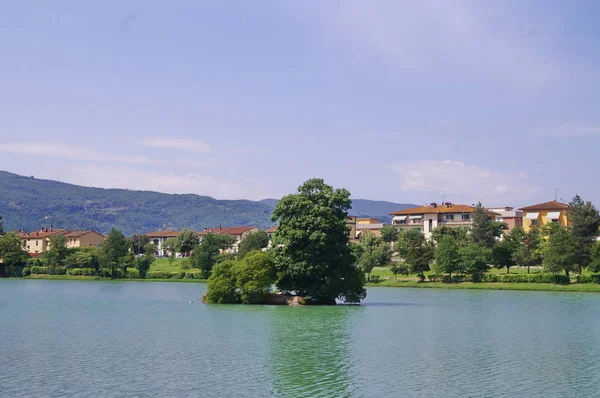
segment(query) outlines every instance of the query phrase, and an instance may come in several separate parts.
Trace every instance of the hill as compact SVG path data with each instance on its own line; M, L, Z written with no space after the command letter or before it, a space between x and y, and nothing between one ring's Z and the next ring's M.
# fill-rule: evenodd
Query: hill
M21 176L0 170L0 215L4 216L4 230L24 229L29 231L44 227L76 229L93 229L106 234L112 227L122 230L127 236L136 232L147 232L158 230L187 228L200 230L206 227L244 225L254 225L261 228L265 228L271 225L270 218L272 210L277 201L273 198L262 201L238 200L219 200L206 196L191 194L168 194L146 191L137 191L122 189L108 189L79 186L61 182ZM353 203L356 210L351 213L358 215L367 215L379 218L384 217L391 211L407 207L407 205L356 199Z

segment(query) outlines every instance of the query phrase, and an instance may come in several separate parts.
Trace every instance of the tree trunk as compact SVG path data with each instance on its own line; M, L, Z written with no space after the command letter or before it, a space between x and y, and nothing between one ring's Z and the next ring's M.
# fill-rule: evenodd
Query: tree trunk
M511 273L510 272L510 267L509 266L505 267L507 268L507 274Z
M527 266L527 272L529 275L530 271L530 266Z

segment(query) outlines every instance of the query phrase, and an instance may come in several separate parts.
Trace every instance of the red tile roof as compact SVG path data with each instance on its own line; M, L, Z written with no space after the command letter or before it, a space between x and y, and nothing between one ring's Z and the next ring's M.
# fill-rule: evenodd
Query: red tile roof
M146 236L152 238L167 237L176 237L180 234L179 233L178 231L156 231L148 233L145 234Z
M439 205L435 207L431 206L422 206L411 208L406 209L390 213L390 215L404 215L427 214L460 213L473 213L476 208L471 206L460 204L452 204L451 206ZM497 214L489 211L488 210L488 214Z
M29 239L33 238L35 239L39 239L47 237L58 234L62 234L65 235L70 232L71 231L69 231L65 229L57 229L53 230L42 230L31 232L28 233L24 232L19 233L19 236L23 239Z
M253 226L242 226L240 227L230 227L224 228L220 227L207 229L199 233L199 235L204 235L209 233L216 234L239 235L240 235L248 231L254 229L258 229Z
M267 233L274 233L276 230L277 232L278 226L273 226L268 228L264 231Z
M540 210L564 210L568 208L568 205L554 200L552 201L546 202L534 205L521 208L519 210L529 211Z
M95 233L99 235L103 236L103 235L95 231L91 230L80 230L76 231L71 231L64 236L72 238L80 237L89 233Z

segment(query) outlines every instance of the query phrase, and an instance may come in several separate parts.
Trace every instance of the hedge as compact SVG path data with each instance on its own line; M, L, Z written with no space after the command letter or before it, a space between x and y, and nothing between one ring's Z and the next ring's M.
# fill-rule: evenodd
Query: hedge
M134 268L129 268L127 271L127 278L130 279L139 279L140 277L140 275L139 270L138 270Z
M578 283L600 283L600 274L584 274L580 276L579 279Z
M32 266L31 268L30 266L31 274L47 274L48 272L47 268L46 267L38 266Z
M146 278L149 279L184 279L187 275L191 273L187 272L174 272L154 271L150 271L152 272L148 272Z
M481 282L494 283L543 283L566 284L570 284L570 278L565 275L541 274L506 274L502 275L496 274L483 274L480 279ZM426 277L432 282L442 282L446 283L455 282L469 282L473 281L473 277L470 275L453 275L451 282L448 275L437 275L431 274ZM600 283L600 274L596 274L592 275L586 275L582 276L581 283ZM588 277L585 282L582 280L584 276Z
M32 273L30 268L28 267L24 267L26 268L23 268L22 272L22 276L26 277L27 276L31 275L31 273Z
M47 269L47 273L50 275L66 275L67 271L68 270L64 267L56 266L49 266L51 267L46 267Z

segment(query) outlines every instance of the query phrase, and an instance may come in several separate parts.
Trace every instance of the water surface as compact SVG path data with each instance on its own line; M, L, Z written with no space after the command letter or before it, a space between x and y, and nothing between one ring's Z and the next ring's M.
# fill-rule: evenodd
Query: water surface
M190 397L265 396L307 397L490 396L600 396L600 295L587 293L434 290L425 289L369 288L368 298L363 306L312 307L222 306L200 304L200 298L205 289L204 284L19 280L0 280L0 397L43 396L114 397L131 396Z

